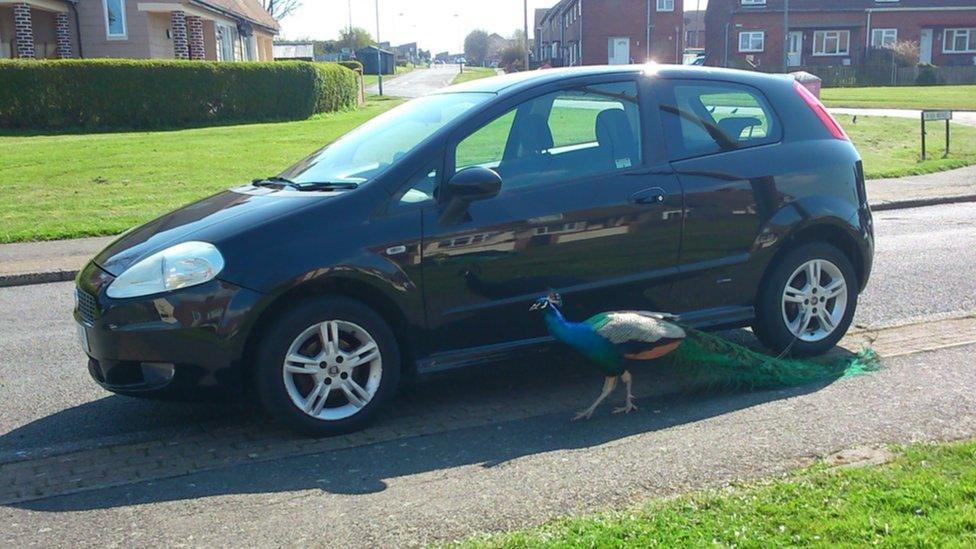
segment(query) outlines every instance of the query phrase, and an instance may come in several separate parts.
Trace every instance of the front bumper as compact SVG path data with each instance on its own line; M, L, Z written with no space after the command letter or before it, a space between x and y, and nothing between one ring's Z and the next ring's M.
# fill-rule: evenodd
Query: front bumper
M173 292L129 299L110 299L104 293L114 278L91 261L76 279L77 300L74 313L89 360L89 372L94 380L107 390L126 395L171 398L190 398L227 392L239 387L242 356L252 313L262 294L219 280Z

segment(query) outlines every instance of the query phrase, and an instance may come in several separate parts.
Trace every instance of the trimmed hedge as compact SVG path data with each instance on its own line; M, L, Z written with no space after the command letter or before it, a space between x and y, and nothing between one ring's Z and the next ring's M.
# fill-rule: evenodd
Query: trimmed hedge
M225 63L194 61L152 61L101 59L97 60L0 61L0 127L53 130L74 129L149 129L216 125L233 122L304 119L316 113L334 111L357 106L358 79L353 71L332 63L286 62Z
M362 72L363 70L363 64L356 60L347 60L345 61L339 61L338 64L345 67L355 71Z

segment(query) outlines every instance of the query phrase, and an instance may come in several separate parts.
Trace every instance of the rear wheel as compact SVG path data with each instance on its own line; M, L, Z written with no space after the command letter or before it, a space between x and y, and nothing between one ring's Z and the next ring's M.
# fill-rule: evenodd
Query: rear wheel
M834 347L845 334L853 318L857 302L857 281L851 262L840 250L826 243L816 242L803 245L784 256L773 268L760 291L753 330L764 345L778 353L789 348L792 355L801 356L821 354Z
M327 436L361 429L394 394L399 380L400 360L395 338L389 327L376 312L356 301L335 297L317 297L308 299L277 316L270 324L271 328L260 344L254 376L257 392L265 409L274 417L291 428L316 436Z

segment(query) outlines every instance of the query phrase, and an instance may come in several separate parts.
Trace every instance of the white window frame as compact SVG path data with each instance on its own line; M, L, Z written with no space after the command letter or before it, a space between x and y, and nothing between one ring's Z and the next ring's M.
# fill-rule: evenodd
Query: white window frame
M969 48L968 45L973 35L976 35L976 28L944 28L943 43L943 53L949 54L970 53L976 53L976 48ZM955 40L958 33L963 33L967 36L966 40L967 48L962 50L955 49ZM949 38L951 32L952 36L952 39Z
M765 31L741 31L738 36L738 52L743 53L760 53L764 51L765 41ZM760 35L761 43L757 49L752 46L754 35ZM743 38L748 36L748 47L743 50Z
M103 6L103 21L105 25L106 40L128 40L128 31L126 11L126 0L118 0L120 5L122 27L123 31L122 34L112 34L109 19L108 0L102 0Z
M236 61L235 48L235 37L236 29L230 25L221 23L215 23L214 27L215 39L218 60L228 62L232 62ZM225 57L221 35L226 34L227 44L229 47L230 58ZM220 33L222 29L225 33Z
M818 57L841 57L850 55L850 42L851 34L849 30L816 30L813 34L812 55ZM828 53L825 48L826 43L829 35L833 35L837 41L837 51L832 53ZM840 47L841 42L840 38L845 35L847 36L847 48L841 52ZM822 51L817 51L817 38L818 34L822 36L821 42Z
M674 12L674 0L656 0L656 11L661 12Z
M898 40L898 28L876 28L871 30L871 47L876 48L885 48L893 46ZM889 35L892 37L890 43L886 43ZM876 36L880 36L880 40L876 40Z
M741 0L741 5L746 6L762 5L766 5L766 0Z

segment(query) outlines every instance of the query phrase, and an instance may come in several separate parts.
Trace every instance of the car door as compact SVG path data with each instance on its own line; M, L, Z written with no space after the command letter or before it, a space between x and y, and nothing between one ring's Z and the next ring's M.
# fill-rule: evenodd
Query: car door
M487 346L531 343L546 334L543 320L527 311L532 301L552 288L564 293L566 314L578 320L602 310L625 308L655 309L667 305L669 277L675 273L681 228L681 189L663 153L656 116L649 133L641 117L650 94L639 92L638 77L618 77L614 80L590 81L561 87L501 106L448 140L444 173L450 175L475 165L497 170L503 182L498 196L470 203L462 214L447 217L447 193L440 193L441 203L424 208L422 259L431 351L446 353Z
M671 163L685 191L685 225L680 261L682 276L673 289L676 312L746 306L752 303L759 275L747 262L756 245L761 245L760 231L785 198L777 189L776 176L783 171L784 160L775 153L782 134L781 124L762 92L753 87L729 82L702 80L662 80L655 83Z

